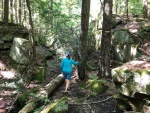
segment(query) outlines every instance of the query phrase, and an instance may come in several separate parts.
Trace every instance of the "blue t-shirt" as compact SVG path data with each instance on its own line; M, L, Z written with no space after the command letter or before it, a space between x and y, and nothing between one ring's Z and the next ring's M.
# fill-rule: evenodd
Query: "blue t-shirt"
M72 74L72 65L77 65L79 63L77 62L76 62L72 59L64 58L62 61L60 66L61 66L62 73L63 72L69 72L70 73L71 72Z

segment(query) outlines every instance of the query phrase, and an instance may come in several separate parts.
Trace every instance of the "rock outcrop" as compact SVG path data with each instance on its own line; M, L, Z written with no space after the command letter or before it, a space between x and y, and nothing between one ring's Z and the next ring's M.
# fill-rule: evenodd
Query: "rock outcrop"
M112 69L112 77L114 82L115 82L117 90L117 95L116 93L115 97L118 101L118 105L120 106L122 110L129 110L138 111L142 111L144 105L146 105L149 103L150 95L150 60L148 57L143 59L135 60L131 61L119 67ZM122 107L123 106L125 107Z

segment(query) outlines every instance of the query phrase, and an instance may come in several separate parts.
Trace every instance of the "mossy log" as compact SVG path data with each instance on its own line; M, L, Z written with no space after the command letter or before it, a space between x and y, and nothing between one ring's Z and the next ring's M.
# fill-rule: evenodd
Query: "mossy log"
M40 113L68 113L68 98L66 97L64 97L55 102L46 106Z
M31 102L30 102L19 111L19 113L28 113L32 111L33 111L33 110L35 106L35 102L33 101Z
M50 83L45 86L45 90L42 91L37 94L37 95L39 99L43 99L47 97L48 96L49 96L53 93L55 89L57 89L60 84L64 81L64 78L62 74L61 74L57 76L54 80L50 81ZM37 100L36 99L34 100L33 101L26 104L18 113L28 113L33 111L36 106L35 104Z

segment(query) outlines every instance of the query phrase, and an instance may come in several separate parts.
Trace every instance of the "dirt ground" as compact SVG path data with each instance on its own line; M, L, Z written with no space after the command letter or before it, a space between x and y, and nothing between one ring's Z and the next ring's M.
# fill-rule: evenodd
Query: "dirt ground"
M75 80L75 78L72 78L71 83L71 87L68 94L63 93L65 86L64 81L61 85L53 94L50 98L51 101L55 101L65 96L68 97L68 113L121 113L123 112L119 111L116 105L116 101L113 97L113 95L115 92L115 87L111 79L109 79L107 80L107 84L109 87L105 93L101 94L95 94L86 89L80 87L79 85L86 81ZM15 92L13 88L5 88L1 85L8 82L12 82L13 80L8 79L4 79L2 76L0 79L1 92L0 93L0 113L18 113L13 109L16 109L17 105L15 103L17 100L17 92ZM59 68L59 63L55 61L48 61L46 71L45 84L50 82L51 80L56 78L60 73L61 72ZM8 65L7 63L3 65ZM50 65L52 64L57 64L55 65ZM32 83L31 86L33 85Z
M105 93L101 94L93 94L95 95L90 97L91 92L85 89L79 87L79 83L80 84L84 81L81 81L75 82L72 78L71 87L68 94L64 94L63 91L65 87L65 86L64 82L53 95L53 100L58 100L56 99L60 98L64 96L67 96L68 98L68 113L123 113L117 109L116 101L113 97L113 95L115 91L114 85L109 79L108 81L108 85L110 86Z

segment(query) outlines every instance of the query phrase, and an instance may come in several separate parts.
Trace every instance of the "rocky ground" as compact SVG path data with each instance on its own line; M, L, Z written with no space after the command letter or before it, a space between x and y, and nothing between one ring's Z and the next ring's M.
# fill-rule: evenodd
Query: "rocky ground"
M67 96L68 98L68 113L113 113L113 112L117 113L121 113L122 112L118 110L116 106L116 101L113 97L113 95L115 91L115 87L110 78L107 83L107 84L109 87L109 88L105 93L101 94L95 94L86 89L80 87L81 84L85 82L86 81L75 80L75 78L72 78L71 85L71 87L68 94L63 93L65 86L65 85L63 82L61 85L53 94L50 98L51 101L55 101L61 98L62 97ZM16 113L18 112L13 109L16 109L17 105L14 103L17 102L17 93L15 90L15 88L9 88L3 87L3 84L6 83L12 83L13 79L12 80L8 79L3 79L5 78L1 77L0 82L1 87L0 98L0 113ZM47 70L45 81L47 83L48 83L57 76L60 72L59 67L59 63L55 61L48 61ZM31 83L28 87L36 85ZM8 65L4 63L3 65ZM52 64L57 64L55 65L50 65Z
M83 82L81 81L75 82L72 78L71 88L69 92L70 93L65 94L61 92L64 90L64 84L62 84L62 86L58 88L57 92L54 93L52 99L53 97L53 100L57 99L61 97L66 96L68 97L68 113L121 113L123 112L119 111L116 105L116 100L113 98L114 90L115 92L114 85L109 79L108 84L110 87L105 93L101 94L94 94L87 90L79 87L79 85ZM91 94L93 94L94 95L90 97Z
M51 98L51 100L55 101L61 98L62 97L67 96L68 98L68 113L122 113L122 111L119 111L119 110L116 105L116 101L113 97L113 96L115 92L115 86L112 81L113 80L109 79L107 81L107 86L109 87L105 93L101 94L95 94L84 88L81 88L80 85L86 81L84 81L76 80L76 78L72 78L71 81L71 87L68 93L67 94L63 93L63 92L65 88L65 83L62 83L62 84L54 93L50 98ZM59 75L53 71L47 71L47 79L46 77L47 83L52 77L53 79L52 75L55 76ZM94 72L89 72L90 75L90 73L94 74L98 73L96 71ZM52 69L51 65L47 66L47 67ZM51 62L51 63L49 62L49 64L55 64ZM57 67L56 69L58 69ZM57 72L59 72L58 70Z

